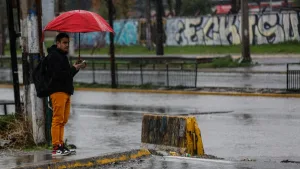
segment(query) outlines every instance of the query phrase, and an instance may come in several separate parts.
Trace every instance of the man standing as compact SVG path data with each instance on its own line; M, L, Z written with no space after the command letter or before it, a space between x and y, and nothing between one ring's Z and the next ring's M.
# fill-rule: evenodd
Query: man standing
M48 74L51 80L49 86L49 93L52 104L53 112L51 132L53 149L52 154L53 156L60 155L66 155L70 154L70 150L66 147L63 141L64 137L64 127L68 120L70 112L70 96L74 93L73 78L80 69L81 68L85 68L86 64L76 64L76 63L72 66L70 66L67 56L69 49L69 38L68 34L64 33L59 33L56 37L56 45L51 46L48 50Z

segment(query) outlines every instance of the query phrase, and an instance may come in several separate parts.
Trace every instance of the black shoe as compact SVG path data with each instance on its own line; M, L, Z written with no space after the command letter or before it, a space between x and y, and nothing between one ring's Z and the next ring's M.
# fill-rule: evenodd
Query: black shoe
M76 150L74 148L73 150L71 146L69 150L68 146L65 145L67 144L63 144L62 146L64 151L66 151L72 154L76 154Z

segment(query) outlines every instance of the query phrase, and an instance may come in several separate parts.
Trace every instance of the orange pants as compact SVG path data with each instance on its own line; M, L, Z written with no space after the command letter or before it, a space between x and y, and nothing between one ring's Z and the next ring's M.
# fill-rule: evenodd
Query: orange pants
M53 147L55 145L62 144L64 143L63 138L64 140L64 127L68 120L70 112L70 95L66 93L62 92L58 92L50 95L50 96L52 103L53 112L52 121L51 133L52 137L52 143Z

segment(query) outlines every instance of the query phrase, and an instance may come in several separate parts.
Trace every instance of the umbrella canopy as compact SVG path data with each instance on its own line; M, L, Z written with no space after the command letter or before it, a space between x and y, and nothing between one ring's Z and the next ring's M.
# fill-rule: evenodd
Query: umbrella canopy
M96 13L84 10L73 10L71 11L65 12L58 16L48 23L44 29L42 37L42 42L44 39L44 31L53 31L64 32L75 33L79 33L79 60L80 58L80 33L97 32L110 32L114 33L113 29L111 27L106 21L106 20Z
M72 10L74 11L69 11L62 14L57 17L48 23L46 27L45 26L44 31L55 31L64 32L77 33L98 32L114 32L113 30L107 22L99 15L93 12L82 10Z

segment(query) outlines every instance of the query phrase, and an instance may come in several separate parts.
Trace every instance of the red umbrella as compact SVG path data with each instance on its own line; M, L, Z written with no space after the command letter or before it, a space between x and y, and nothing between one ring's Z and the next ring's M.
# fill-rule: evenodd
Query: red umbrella
M74 11L70 11L63 13L48 23L44 30L45 31L57 31L62 32L79 33L79 58L80 56L80 33L95 32L114 32L110 25L106 22L106 20L96 13L88 11L82 10L72 10Z

